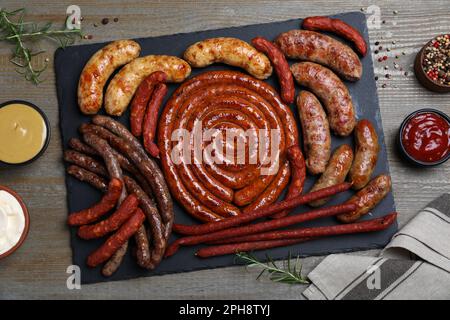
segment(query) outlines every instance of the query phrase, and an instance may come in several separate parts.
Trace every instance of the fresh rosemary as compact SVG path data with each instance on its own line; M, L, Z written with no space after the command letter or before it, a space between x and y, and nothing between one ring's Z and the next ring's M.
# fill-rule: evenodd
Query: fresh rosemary
M68 45L73 44L76 38L82 36L81 29L74 29L52 30L52 23L48 22L41 26L33 22L24 22L25 8L20 9L9 12L4 9L0 9L0 41L4 41L14 45L11 61L17 68L16 71L21 74L24 75L25 79L37 85L42 81L40 77L47 67L47 62L38 68L34 66L33 58L45 52L44 50L32 51L28 45L34 43L39 40L46 39L58 42L59 47L65 48Z
M293 265L291 262L291 254L289 251L288 260L283 262L283 268L280 268L273 260L273 259L266 255L268 262L266 263L260 261L252 255L244 252L245 253L237 253L236 256L247 264L248 267L259 267L263 269L258 276L257 281L266 271L269 275L269 279L275 282L285 283L290 284L308 284L309 282L306 277L302 276L301 272L302 268L298 255Z

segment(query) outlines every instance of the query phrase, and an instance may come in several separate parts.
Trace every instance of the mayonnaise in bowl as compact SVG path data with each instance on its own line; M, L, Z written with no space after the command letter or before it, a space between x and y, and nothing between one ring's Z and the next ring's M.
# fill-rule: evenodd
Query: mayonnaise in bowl
M26 218L26 214L23 207L17 198L9 192L5 190L0 190L0 257L5 254L18 245L21 240L23 241L23 236L26 231L27 223Z

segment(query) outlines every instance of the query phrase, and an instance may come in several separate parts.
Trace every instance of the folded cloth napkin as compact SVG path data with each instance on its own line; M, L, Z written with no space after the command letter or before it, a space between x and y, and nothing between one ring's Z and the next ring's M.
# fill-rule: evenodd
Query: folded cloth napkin
M397 233L393 237L390 242L378 257L372 257L341 254L334 254L325 258L308 276L312 284L302 293L305 297L312 300L353 300L434 299L450 299L450 194L444 194L431 202Z

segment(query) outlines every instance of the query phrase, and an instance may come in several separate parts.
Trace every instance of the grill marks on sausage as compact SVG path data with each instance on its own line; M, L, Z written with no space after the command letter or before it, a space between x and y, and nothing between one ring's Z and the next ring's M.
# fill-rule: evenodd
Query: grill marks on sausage
M317 32L305 30L291 30L281 34L275 39L275 43L288 58L314 62L326 66L347 80L352 81L356 81L360 79L362 74L362 65L357 55L350 47L331 37Z
M352 42L356 48L359 53L364 57L367 52L367 44L360 32L348 24L343 21L339 19L333 19L328 17L320 16L316 16L314 17L308 17L303 20L302 27L305 29L315 31L325 31L332 32Z
M219 71L217 72L207 72L195 77L181 85L169 100L160 119L158 138L163 170L173 194L191 215L202 221L216 221L231 215L237 215L242 211L230 202L232 195L235 205L244 206L243 212L250 211L257 207L267 205L275 201L280 189L285 186L289 178L289 165L279 159L279 168L285 168L281 172L281 181L276 175L276 170L271 177L260 177L263 160L253 165L223 164L208 163L204 164L188 164L182 159L176 166L172 161L171 156L173 145L170 141L172 132L177 129L192 131L197 120L206 129L212 128L220 130L233 129L280 129L281 136L279 149L281 156L285 156L286 148L297 143L297 128L291 111L281 100L273 89L265 83L238 72ZM271 140L267 133L266 146L269 151ZM217 184L217 188L208 189L212 183ZM263 157L269 157L267 152ZM249 157L248 150L245 157Z
M355 112L350 94L348 89L338 76L329 69L318 64L310 62L302 62L291 65L291 70L295 79L299 85L309 88L322 102L327 112L330 127L337 135L344 136L351 134L356 124Z

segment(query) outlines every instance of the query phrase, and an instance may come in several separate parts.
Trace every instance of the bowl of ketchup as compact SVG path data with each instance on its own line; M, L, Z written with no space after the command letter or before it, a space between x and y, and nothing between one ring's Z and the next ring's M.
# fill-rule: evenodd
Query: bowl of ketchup
M400 126L398 140L402 153L406 159L416 165L424 167L435 166L443 163L450 158L450 117L441 111L433 109L420 109L407 116Z

